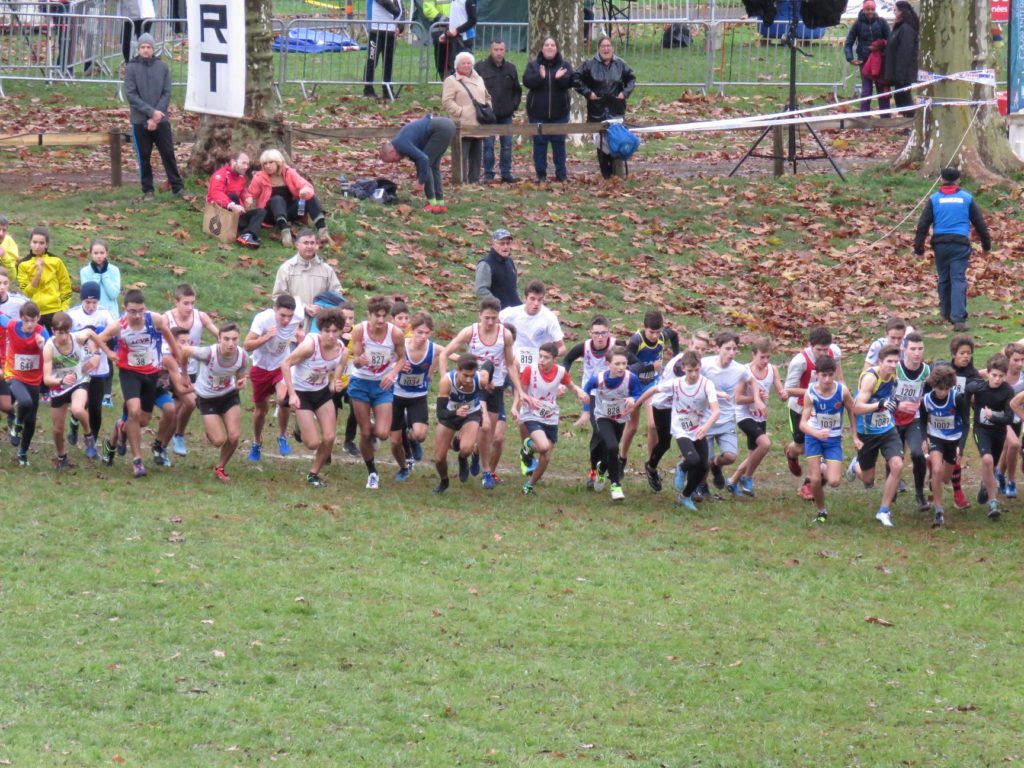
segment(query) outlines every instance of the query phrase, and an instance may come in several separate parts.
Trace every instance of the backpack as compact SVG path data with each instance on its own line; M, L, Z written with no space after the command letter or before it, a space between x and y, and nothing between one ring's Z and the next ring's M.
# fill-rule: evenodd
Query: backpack
M662 41L662 47L666 49L681 48L691 47L692 39L692 35L689 26L684 23L673 23L665 26Z
M385 178L365 178L343 186L343 194L348 197L353 197L360 200L369 200L390 205L398 201L397 186L393 181Z
M609 153L614 157L625 160L629 159L640 146L640 139L621 123L610 123L606 131L606 141Z

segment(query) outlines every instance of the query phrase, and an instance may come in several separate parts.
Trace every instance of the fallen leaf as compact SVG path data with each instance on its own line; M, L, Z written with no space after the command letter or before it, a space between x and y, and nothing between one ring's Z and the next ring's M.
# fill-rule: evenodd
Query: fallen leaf
M891 622L879 617L867 617L865 621L885 627L890 627L894 626Z

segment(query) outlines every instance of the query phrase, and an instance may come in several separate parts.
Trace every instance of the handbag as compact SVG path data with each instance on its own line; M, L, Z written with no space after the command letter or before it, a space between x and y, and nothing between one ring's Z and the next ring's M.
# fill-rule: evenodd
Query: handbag
M476 114L477 122L482 125L488 125L496 123L497 119L492 107L478 101L474 98L472 93L463 80L458 80L467 93L473 104Z

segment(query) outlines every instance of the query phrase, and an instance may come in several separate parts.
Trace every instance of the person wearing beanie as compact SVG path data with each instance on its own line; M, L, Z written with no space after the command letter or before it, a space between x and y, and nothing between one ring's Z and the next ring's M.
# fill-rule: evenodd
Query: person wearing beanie
M932 195L922 211L916 230L914 252L919 256L924 256L924 245L928 230L932 230L931 245L935 255L940 314L944 321L953 323L953 330L958 333L967 332L967 285L966 272L971 252L970 230L973 226L979 237L984 251L989 252L993 245L982 214L971 194L959 187L960 173L956 168L948 167L941 171L941 184L939 190Z
M100 283L93 281L84 281L81 286L79 292L80 303L68 310L72 325L71 332L76 333L89 329L100 335L108 326L117 322L117 315L109 312L101 303L102 287ZM102 426L102 408L112 406L112 370L107 357L104 355L99 358L99 364L92 372L88 387L87 409L89 416L89 427L93 435L98 434ZM72 417L67 440L73 445L77 444L79 427L78 422Z
M137 55L126 67L125 84L129 106L132 138L138 157L140 179L144 201L155 200L151 156L154 145L160 156L173 194L179 197L183 195L184 185L175 160L172 130L167 114L171 96L171 75L168 65L155 57L155 39L147 32L138 37Z

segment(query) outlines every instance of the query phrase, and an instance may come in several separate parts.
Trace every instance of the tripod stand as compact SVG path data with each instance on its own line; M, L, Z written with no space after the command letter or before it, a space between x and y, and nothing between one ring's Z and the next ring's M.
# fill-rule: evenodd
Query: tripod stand
M797 172L797 161L802 160L814 160L827 159L838 176L845 182L845 177L813 128L808 122L801 123L811 134L821 151L819 155L798 155L796 137L798 125L794 123L788 124L788 145L786 155L760 154L756 152L757 148L773 129L767 126L728 175L733 177L748 158L753 157L776 160L780 159L792 164L794 176ZM784 44L789 48L790 57L789 68L789 93L786 111L791 113L796 111L797 100L796 89L797 53L809 58L811 54L799 49L796 42L796 27L800 17L800 0L792 3L794 7Z

